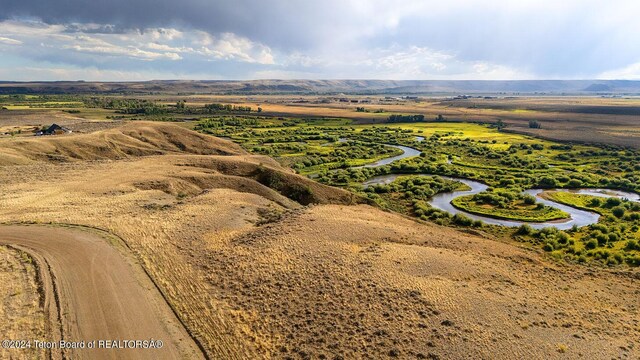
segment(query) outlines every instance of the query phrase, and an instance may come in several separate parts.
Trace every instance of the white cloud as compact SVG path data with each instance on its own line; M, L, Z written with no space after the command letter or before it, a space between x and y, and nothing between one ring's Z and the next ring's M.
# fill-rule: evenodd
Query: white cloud
M232 33L223 33L218 36L214 36L204 33L200 33L196 42L203 46L193 51L217 59L236 60L250 63L267 64L274 64L274 58L270 48L261 44L253 42L249 39L238 36Z
M160 80L196 80L209 79L213 80L224 79L221 75L213 74L209 73L205 74L201 73L187 74L170 72L154 71L137 71L115 70L106 70L93 67L84 68L72 67L17 67L9 69L5 68L0 68L0 79L11 79L15 81L29 81L36 80L43 81L74 80L97 81L137 81Z
M483 80L496 79L533 79L533 75L525 71L507 66L485 61L469 61L461 59L454 53L433 49L426 47L393 45L389 48L380 48L368 50L355 50L348 52L341 52L313 55L296 53L288 57L284 63L285 67L294 68L287 70L281 70L275 73L288 78L303 75L307 78L320 79L324 78L341 79L379 79L400 80L455 79ZM265 78L265 72L260 72L260 76ZM266 72L267 75L275 72Z
M606 71L597 76L598 79L621 80L640 80L640 62L636 62L625 67L617 69Z
M81 36L76 36L72 44L62 45L62 48L72 50L81 53L83 53L110 56L120 56L143 60L152 60L164 58L171 60L179 60L183 58L175 52L155 52L143 50L131 44L117 45L99 38L86 35L79 35Z
M144 31L132 30L118 33L113 25L88 24L50 25L35 21L13 21L0 22L0 34L6 34L12 37L0 37L0 44L23 45L25 52L33 51L29 47L37 46L46 48L53 53L62 49L82 55L103 57L104 56L135 59L143 61L168 60L178 61L189 57L193 60L225 60L261 64L274 64L274 57L270 48L246 38L230 33L223 33L215 36L199 31L184 31L168 28L148 29ZM96 57L96 61L102 60Z
M0 44L15 45L21 45L22 43L22 41L4 37L0 37Z

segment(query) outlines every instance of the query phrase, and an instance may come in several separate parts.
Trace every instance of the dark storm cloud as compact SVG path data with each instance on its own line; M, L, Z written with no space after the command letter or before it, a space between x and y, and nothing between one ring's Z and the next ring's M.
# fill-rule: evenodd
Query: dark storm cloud
M19 17L35 17L51 24L84 23L108 24L113 25L113 29L140 29L173 26L193 28L213 33L230 32L285 49L292 48L303 48L316 41L325 31L329 31L337 18L332 16L346 8L338 1L310 2L242 0L228 1L188 0L116 0L104 1L68 0L55 1L49 0L4 0L0 14L1 20Z
M72 24L65 24L65 33L76 33L99 34L125 34L133 29L109 24L105 25L99 25L95 27L88 27L80 24L74 23Z
M71 66L130 70L143 67L158 71L206 73L209 65L212 73L233 77L293 77L308 76L316 78L465 78L498 79L521 78L582 78L604 76L621 78L640 77L640 43L632 37L640 31L640 23L636 19L640 6L638 0L401 0L92 0L0 0L0 49L4 54L36 61L44 67L47 60ZM0 69L9 61L0 57Z

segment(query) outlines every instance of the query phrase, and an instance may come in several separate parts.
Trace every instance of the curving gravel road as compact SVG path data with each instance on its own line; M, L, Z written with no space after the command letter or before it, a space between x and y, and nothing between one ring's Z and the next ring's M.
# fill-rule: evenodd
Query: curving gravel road
M155 340L162 340L162 347L158 349L65 349L55 348L51 350L51 359L192 359L203 358L202 353L176 317L157 289L140 266L128 255L97 234L77 229L49 226L30 226L10 225L0 227L0 243L19 248L31 254L36 261L44 295L44 309L49 321L47 332L52 335L50 339L33 339L51 341L59 344L60 340L75 342L85 342L85 347L91 341L110 340L154 340L154 345L160 345ZM110 346L129 347L135 343L111 342Z

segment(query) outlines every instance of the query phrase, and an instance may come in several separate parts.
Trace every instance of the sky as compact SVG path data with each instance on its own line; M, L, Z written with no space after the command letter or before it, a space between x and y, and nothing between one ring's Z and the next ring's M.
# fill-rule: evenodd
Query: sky
M0 81L68 80L105 81L180 79L209 80L284 79L496 80L545 79L640 79L640 1L636 0L323 0L94 0L0 0Z

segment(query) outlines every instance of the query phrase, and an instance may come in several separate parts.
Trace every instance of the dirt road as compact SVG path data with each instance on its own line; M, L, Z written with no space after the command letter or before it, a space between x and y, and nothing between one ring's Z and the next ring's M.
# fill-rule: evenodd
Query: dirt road
M141 268L131 257L99 235L84 230L49 226L12 226L0 226L0 242L27 251L35 260L40 273L41 289L44 294L44 308L49 321L47 332L52 335L50 339L31 339L53 341L59 346L51 350L51 358L122 359L186 359L203 358L202 353L175 316L154 285ZM102 343L104 347L111 344L112 349L60 349L59 341L84 342L86 347L94 339L98 348L100 340L162 340L163 346L159 349L114 349L113 344L123 348L134 343ZM18 357L20 350L15 350Z

